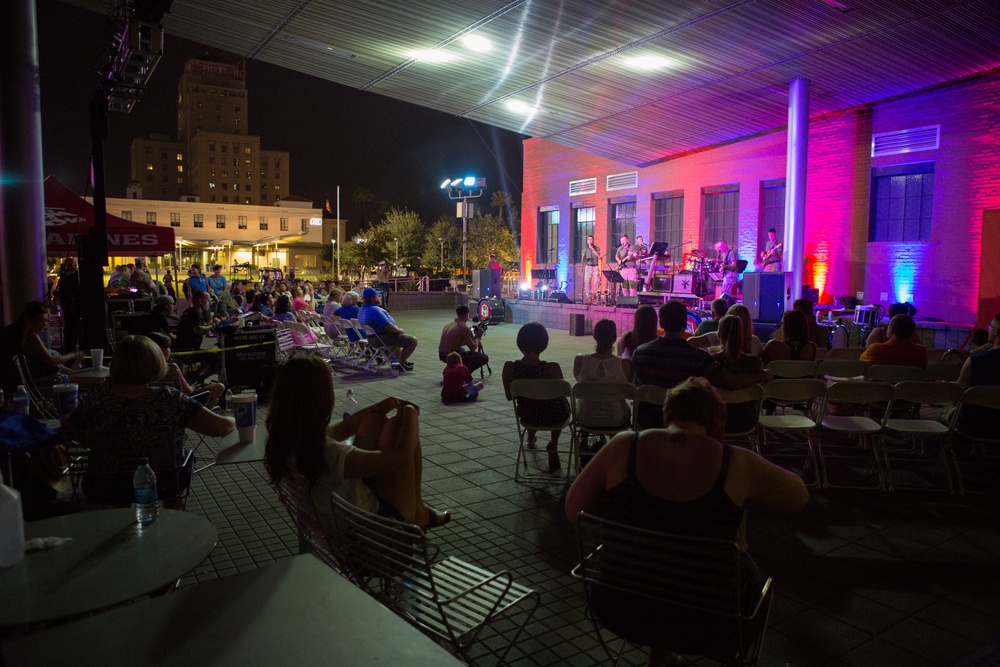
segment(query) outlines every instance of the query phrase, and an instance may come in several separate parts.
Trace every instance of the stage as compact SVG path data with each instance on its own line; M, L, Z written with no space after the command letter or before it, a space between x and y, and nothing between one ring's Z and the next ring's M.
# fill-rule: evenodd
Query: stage
M591 336L593 323L605 318L615 321L619 335L631 329L636 306L608 306L553 302L512 298L504 298L505 312L504 321L519 324L538 321L551 331L567 331L572 335ZM959 348L965 343L973 327L967 323L927 321L917 319L917 331L927 348ZM857 345L852 313L835 316L831 322L821 322L831 327L844 326L850 331L852 345ZM776 327L777 323L755 322L755 333L761 340L766 342ZM709 316L709 312L691 305L692 300L686 300L689 305L689 327ZM646 296L639 298L645 304ZM653 308L658 308L658 303L653 303Z

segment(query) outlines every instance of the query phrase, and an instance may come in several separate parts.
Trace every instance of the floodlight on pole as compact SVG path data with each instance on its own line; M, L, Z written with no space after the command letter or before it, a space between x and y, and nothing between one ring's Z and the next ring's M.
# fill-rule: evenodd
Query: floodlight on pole
M463 285L465 286L467 263L467 238L468 218L470 217L469 200L480 197L486 189L486 178L469 175L463 178L456 178L447 183L448 196L453 200L462 200L460 216L463 222L462 241L462 263ZM442 183L441 188L445 190L445 183Z

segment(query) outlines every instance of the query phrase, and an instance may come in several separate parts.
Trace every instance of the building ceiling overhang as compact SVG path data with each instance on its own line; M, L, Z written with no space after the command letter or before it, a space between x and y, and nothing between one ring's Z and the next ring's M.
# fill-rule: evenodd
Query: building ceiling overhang
M631 165L645 165L704 147L779 128L786 124L789 81L802 77L811 81L810 112L814 116L857 107L947 82L992 72L1000 66L1000 3L995 0L631 0L478 0L471 2L360 0L176 0L162 22L167 33L348 86L573 147ZM103 13L114 5L113 0L64 0Z

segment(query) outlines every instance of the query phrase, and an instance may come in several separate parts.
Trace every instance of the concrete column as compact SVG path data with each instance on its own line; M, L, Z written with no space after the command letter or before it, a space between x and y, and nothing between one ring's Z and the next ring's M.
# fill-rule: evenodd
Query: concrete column
M0 13L0 97L0 167L2 174L0 205L0 283L4 324L14 320L26 302L43 297L47 291L46 274L44 207L39 72L36 30L35 0L6 0Z
M789 83L789 98L787 144L786 186L784 244L784 258L786 269L793 274L793 299L801 298L803 282L803 263L805 248L805 215L809 120L809 95L810 83L808 79L796 79Z

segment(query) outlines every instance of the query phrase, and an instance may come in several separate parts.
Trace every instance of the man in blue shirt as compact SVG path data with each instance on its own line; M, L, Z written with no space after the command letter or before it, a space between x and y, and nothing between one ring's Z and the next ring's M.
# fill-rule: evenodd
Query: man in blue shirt
M208 289L207 281L205 277L201 272L200 264L195 263L190 267L184 289L186 297L190 304L194 299L194 293L200 291L207 293Z
M401 369L408 371L413 371L413 364L407 361L417 347L418 341L414 336L410 336L397 326L394 319L379 304L380 295L377 289L369 287L365 289L362 295L364 304L358 316L359 322L373 329L387 346L391 348L400 348L396 354Z

